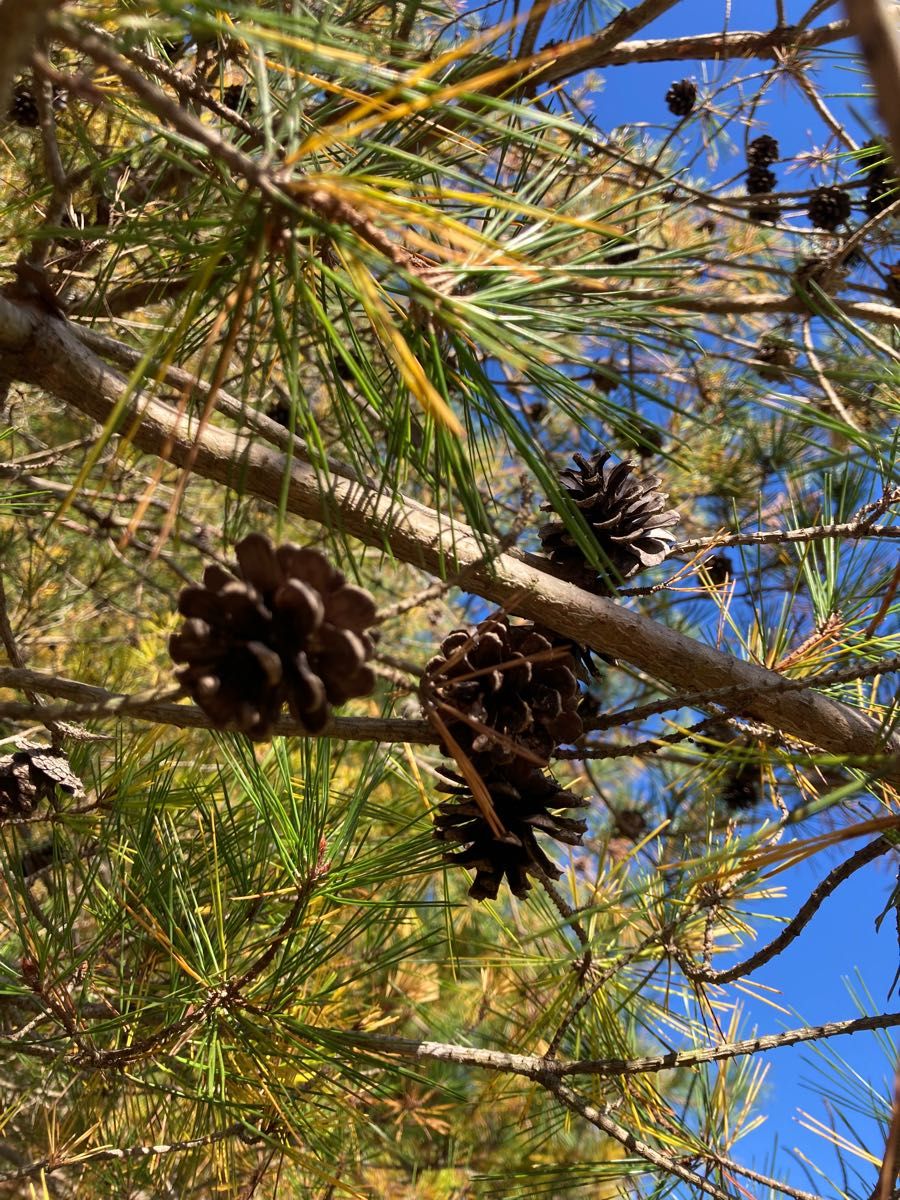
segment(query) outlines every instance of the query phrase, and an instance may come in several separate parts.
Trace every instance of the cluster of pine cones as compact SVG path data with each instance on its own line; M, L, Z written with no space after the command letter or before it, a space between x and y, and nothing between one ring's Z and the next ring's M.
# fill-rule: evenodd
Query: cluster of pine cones
M349 584L317 549L286 543L275 548L266 536L251 533L236 545L237 564L230 573L216 564L206 568L202 585L185 587L179 595L178 611L186 620L169 642L170 656L182 667L175 673L185 690L205 712L216 728L236 730L258 740L267 740L285 703L293 716L309 733L320 733L329 720L332 705L371 694L376 679L369 663L375 645L367 631L373 623L377 606L368 591Z
M595 702L580 685L596 668L586 649L528 622L514 624L505 616L495 616L473 628L452 631L422 675L422 697L444 751L460 769L445 772L443 789L455 798L440 805L435 820L436 837L461 847L447 860L476 870L470 893L476 899L495 898L505 877L514 895L524 896L530 888L529 874L561 874L535 840L537 831L568 845L579 845L587 825L565 813L586 803L568 793L546 771L559 746L574 744L584 733L583 717ZM348 584L320 551L287 543L276 547L262 534L250 534L237 544L235 567L208 566L201 584L182 589L177 609L185 621L168 643L180 683L217 728L236 730L258 740L270 738L284 704L308 733L322 732L333 706L371 693L376 680L371 665L376 604L368 591ZM601 566L593 566L561 520L552 520L538 530L545 553L567 578L597 593L611 594L620 582L663 560L673 545L678 514L669 510L656 478L641 479L630 462L612 463L610 451L599 450L588 458L576 453L573 467L561 471L562 489L584 520Z
M458 629L443 640L439 654L428 663L421 681L426 712L440 734L442 751L478 775L476 785L455 770L446 770L440 789L455 798L440 805L434 819L436 839L462 847L444 856L447 862L476 870L469 894L476 900L495 899L504 877L515 897L524 897L530 889L529 874L545 874L555 880L561 873L536 842L537 831L567 845L579 845L586 830L586 822L563 815L567 810L584 807L587 803L564 790L545 770L558 746L575 742L584 730L579 708L584 694L579 688L574 646L529 622L513 625L506 616L495 616L470 629Z
M746 154L748 169L746 181L747 195L756 196L768 195L774 191L778 181L770 166L780 158L779 144L776 139L764 133L748 143ZM782 214L778 201L770 196L767 200L758 202L748 210L748 215L751 220L767 223L776 223Z

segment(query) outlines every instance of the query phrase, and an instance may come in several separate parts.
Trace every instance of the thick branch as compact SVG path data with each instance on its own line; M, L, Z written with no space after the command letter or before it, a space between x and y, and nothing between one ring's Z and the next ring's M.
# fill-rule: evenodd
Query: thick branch
M196 446L193 420L143 395L128 395L125 381L78 340L63 321L28 310L0 296L0 347L5 371L18 380L39 385L100 423L106 423L118 402L123 402L123 428L134 426L133 441L143 452L158 454L171 443L171 460L180 465L193 459L194 473L277 504L287 475L286 511L340 528L346 533L437 576L473 565L468 589L597 650L626 661L677 688L746 687L741 710L805 741L841 755L868 756L887 753L883 774L900 783L900 737L887 737L876 720L812 691L760 694L781 679L776 673L734 658L628 610L612 600L591 595L552 575L545 561L512 551L501 555L488 567L475 565L484 554L483 542L470 530L413 501L384 495L373 487L332 474L325 492L316 469L301 461L290 462L274 448L253 443L233 432L207 426ZM31 336L22 338L23 322L28 324Z
M898 9L894 0L844 0L852 31L858 39L874 85L880 114L888 132L896 161L900 161L900 107L897 102L900 95L900 34L897 27Z
M607 50L603 31L587 44L577 43L567 52L564 48L542 76L544 82L557 82L579 72L598 68L644 62L695 60L757 59L777 60L780 55L814 49L848 36L849 27L846 21L835 21L812 30L792 31L788 28L775 29L769 32L741 31L690 36L679 38L623 42Z
M5 113L8 107L14 80L17 73L28 60L35 45L43 32L51 11L60 5L63 0L30 0L23 4L21 0L0 0L0 113Z

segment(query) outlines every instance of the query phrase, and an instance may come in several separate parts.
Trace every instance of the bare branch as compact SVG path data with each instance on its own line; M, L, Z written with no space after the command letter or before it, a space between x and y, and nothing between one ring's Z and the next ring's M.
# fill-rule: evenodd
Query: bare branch
M93 718L136 719L183 728L213 728L208 718L198 707L112 693L100 687L24 669L0 668L0 688L13 688L68 699L76 703L68 706L41 706L35 700L30 704L0 701L0 712L11 719L37 719L84 720ZM339 717L332 719L319 736L353 741L408 742L414 744L432 744L438 740L428 722L396 719ZM311 736L303 726L289 718L280 718L273 728L278 736L301 737Z
M799 936L823 903L840 885L856 871L886 852L897 848L885 837L879 837L859 850L828 874L813 891L795 915L772 941L745 960L729 968L718 971L681 965L692 981L706 983L723 984L748 975L778 955Z

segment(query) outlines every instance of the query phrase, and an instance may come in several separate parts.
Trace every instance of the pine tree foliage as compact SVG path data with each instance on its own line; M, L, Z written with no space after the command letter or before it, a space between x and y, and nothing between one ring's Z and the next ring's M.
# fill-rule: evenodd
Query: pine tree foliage
M804 1025L805 994L786 992L761 1011L756 970L789 954L814 914L854 874L866 873L873 901L859 921L900 928L893 877L900 824L897 227L900 201L888 41L854 40L841 5L773 5L756 31L733 32L726 3L704 5L705 35L667 36L653 22L697 14L685 0L472 5L101 1L90 6L0 3L0 239L0 1130L0 1194L27 1197L411 1197L838 1196L867 1200L897 1195L896 1002L854 984L855 1019ZM766 1074L780 1046L801 1042L816 1056L819 1106L802 1118L822 1146L805 1179L774 1153L761 1162L744 1139L768 1132ZM634 79L627 121L609 126L601 86L616 71ZM840 1057L848 1033L883 1055L885 1078L865 1079ZM802 895L792 870L787 922L772 923L783 871L807 864L816 888ZM838 62L855 94L848 119L816 74ZM886 0L846 2L855 29L887 12ZM778 126L781 94L802 110L805 140ZM855 948L839 946L827 970L849 976Z

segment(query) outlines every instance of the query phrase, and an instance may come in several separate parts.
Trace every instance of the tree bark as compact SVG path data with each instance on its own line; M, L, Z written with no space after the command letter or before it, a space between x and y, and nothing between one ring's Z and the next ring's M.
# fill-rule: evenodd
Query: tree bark
M707 646L607 599L592 595L551 574L545 561L515 552L501 554L488 565L480 565L485 547L473 531L408 498L386 496L378 487L332 473L323 492L320 473L306 462L293 460L269 446L251 442L240 434L208 425L197 441L192 417L179 418L172 408L146 394L128 393L126 381L79 341L66 322L0 297L0 365L15 379L42 387L99 423L106 424L115 409L120 413L119 428L131 430L132 443L145 452L158 455L169 445L171 462L181 465L193 460L193 472L277 505L284 477L288 475L287 511L332 527L440 577L471 566L467 588L519 615L530 618L604 654L624 660L678 690L741 689L743 694L729 702L729 708L763 721L803 741L836 754L858 757L883 756L872 772L900 785L900 736L886 736L876 720L811 690L778 693L785 677Z

